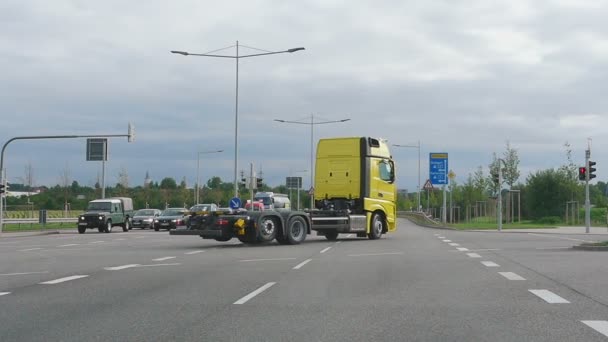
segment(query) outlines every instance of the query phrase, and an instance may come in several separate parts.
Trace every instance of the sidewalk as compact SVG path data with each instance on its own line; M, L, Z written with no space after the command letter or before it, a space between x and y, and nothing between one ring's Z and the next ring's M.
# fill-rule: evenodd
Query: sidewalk
M566 227L563 226L555 228L550 228L542 229L544 228L528 229L503 229L501 233L535 233L554 234L577 235L584 234L582 235L604 235L608 236L608 227L590 227L590 233L588 234L586 232L586 228L583 226L579 227L569 226ZM498 230L469 230L467 231L484 232L494 232L498 233Z

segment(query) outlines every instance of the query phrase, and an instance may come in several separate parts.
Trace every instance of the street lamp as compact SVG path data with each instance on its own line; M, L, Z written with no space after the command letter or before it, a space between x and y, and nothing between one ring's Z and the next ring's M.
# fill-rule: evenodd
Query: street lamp
M268 51L257 49L256 50L265 51L260 53L245 55L239 55L239 42L236 40L236 45L217 50L216 50L201 54L197 53L191 53L184 51L178 51L172 50L171 53L187 56L200 56L207 57L230 58L235 59L236 65L236 76L235 99L235 132L234 143L235 147L234 152L234 196L238 198L238 184L237 180L238 160L238 104L239 82L239 64L238 62L240 58L252 57L276 54L285 53L292 53L306 49L303 47L292 48L282 51ZM225 55L213 54L211 53L230 48L236 47L236 55Z
M194 204L200 204L199 199L200 179L200 156L201 154L220 153L224 151L222 150L216 150L212 151L200 151L198 152L197 165L197 173L196 192L196 203Z
M314 125L326 124L333 123L340 123L350 121L350 118L347 119L315 122L314 119L314 115L311 114L310 118L310 122L300 121L293 121L278 119L274 119L274 121L285 123L297 124L310 125L310 182L311 186L310 197L310 209L314 209L314 191L313 187L314 181L314 152L313 154L314 149L313 145L314 139Z
M417 148L418 150L418 173L417 194L418 192L417 201L418 203L417 210L415 211L419 212L421 207L421 196L420 192L421 192L420 186L421 182L420 175L420 141L418 141L417 145L407 145L393 144L393 146L398 147L413 148Z

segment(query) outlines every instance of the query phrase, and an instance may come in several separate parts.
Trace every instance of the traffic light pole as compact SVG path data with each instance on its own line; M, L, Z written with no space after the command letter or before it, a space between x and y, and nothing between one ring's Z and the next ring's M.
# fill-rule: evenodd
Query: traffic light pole
M8 140L3 146L0 153L0 183L6 182L4 171L4 156L6 147L13 141L18 140L29 140L52 139L61 139L84 138L98 138L121 137L128 137L128 142L132 142L134 137L134 130L133 126L129 122L128 130L128 134L117 134L95 135L65 135L43 136L26 136L14 137ZM0 235L2 234L3 226L4 214L2 205L0 205ZM0 200L0 204L2 204L3 200ZM0 196L4 197L2 193Z
M502 174L500 161L503 161L499 158L498 177L499 182L498 187L498 211L497 215L498 223L498 232L502 231L502 195L501 191L502 179Z
M590 169L589 165L590 155L590 148L586 149L585 165L586 169L585 178L585 219L586 233L590 233L590 196L589 191Z

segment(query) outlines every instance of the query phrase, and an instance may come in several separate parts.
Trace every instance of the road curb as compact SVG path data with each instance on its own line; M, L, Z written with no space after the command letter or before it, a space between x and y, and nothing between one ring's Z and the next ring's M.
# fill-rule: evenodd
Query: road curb
M608 246L587 245L584 244L580 245L576 245L572 247L573 249L577 250L596 251L608 251Z
M55 234L60 234L60 232L58 231L41 231L39 232L2 232L2 234L0 234L0 239L5 238L28 237L31 236L52 235Z

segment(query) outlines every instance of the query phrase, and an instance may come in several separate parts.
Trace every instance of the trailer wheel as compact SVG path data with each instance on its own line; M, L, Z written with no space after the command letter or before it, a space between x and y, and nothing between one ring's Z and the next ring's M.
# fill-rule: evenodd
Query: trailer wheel
M383 218L381 214L375 213L373 215L370 229L370 233L368 234L368 238L371 240L375 240L380 238L382 235L383 230L384 232L384 223L385 225Z
M276 218L271 216L266 216L261 219L258 225L259 231L259 240L262 242L269 242L275 239L277 235L277 231L279 228Z
M338 232L334 230L330 230L330 231L325 232L325 236L327 240L332 241L336 241L339 234Z
M294 216L287 222L286 236L288 244L294 245L302 242L305 240L307 232L307 223L302 217L298 216Z

